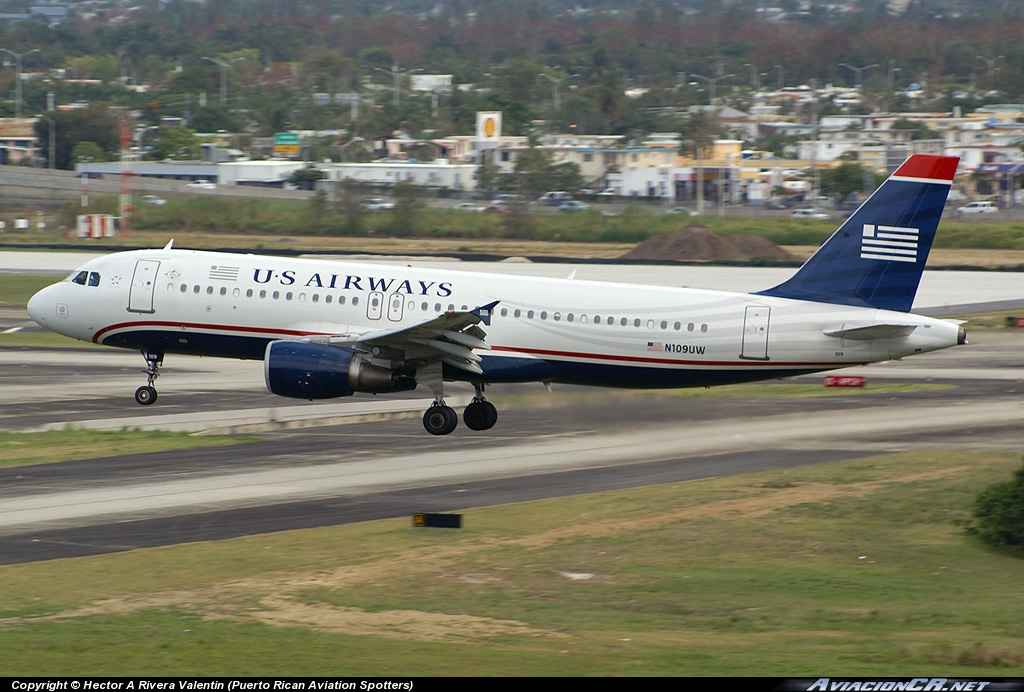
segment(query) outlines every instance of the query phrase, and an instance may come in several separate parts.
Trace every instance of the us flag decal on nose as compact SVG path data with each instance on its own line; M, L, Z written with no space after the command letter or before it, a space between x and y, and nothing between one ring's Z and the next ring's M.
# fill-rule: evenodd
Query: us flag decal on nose
M912 263L917 261L919 229L884 225L864 224L860 258L869 259L908 262Z

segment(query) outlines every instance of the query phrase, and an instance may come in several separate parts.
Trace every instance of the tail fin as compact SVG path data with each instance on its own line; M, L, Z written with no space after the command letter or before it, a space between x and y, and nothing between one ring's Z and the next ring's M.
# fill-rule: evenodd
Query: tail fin
M944 205L959 161L957 157L918 154L910 157L866 200L789 280L758 294L820 302L878 308L907 312L911 309Z

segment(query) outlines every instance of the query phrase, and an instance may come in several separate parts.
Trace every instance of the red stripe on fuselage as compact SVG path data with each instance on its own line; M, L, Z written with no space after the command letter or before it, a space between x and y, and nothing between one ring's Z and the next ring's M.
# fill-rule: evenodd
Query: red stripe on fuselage
M772 367L801 367L826 368L845 367L866 364L871 361L846 363L822 362L790 362L747 360L729 361L689 360L608 354L598 354L568 351L516 347L492 346L491 351L503 353L553 357L566 359L570 358L610 362L632 363L652 365L761 368ZM308 336L330 336L327 333L253 327L187 323L166 321L138 321L110 325L96 332L93 338L93 343L99 343L102 336L117 330L130 330L136 327L167 327L180 330L203 330L242 335L261 334L279 338L292 337L296 338Z
M91 340L95 343L100 343L100 338L107 333L114 331L139 327L167 327L182 330L192 329L225 332L234 332L246 334L260 334L275 335L281 337L298 337L318 335L327 335L326 333L310 332L280 329L239 326L231 326L207 324L197 324L167 321L138 321L132 322L113 324L98 330Z

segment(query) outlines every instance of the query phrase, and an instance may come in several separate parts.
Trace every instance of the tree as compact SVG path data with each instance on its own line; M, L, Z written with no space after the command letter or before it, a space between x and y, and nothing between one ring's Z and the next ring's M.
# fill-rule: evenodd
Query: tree
M304 168L297 169L290 174L287 181L302 190L311 190L315 189L316 181L324 179L326 175L324 171L311 165Z
M514 166L511 184L502 186L525 196L531 196L550 190L569 190L579 188L583 181L578 164L569 162L563 163L556 163L552 152L534 146L518 155Z
M73 164L93 162L101 162L106 161L106 155L102 148L94 142L86 141L76 143L71 152L71 161Z
M186 160L198 158L197 149L199 142L193 130L185 127L160 127L150 155L155 160L178 159Z
M868 171L857 162L844 162L837 167L820 172L821 191L834 197L837 201L841 202L855 192L868 191L864 187L876 188L877 184L874 174ZM864 176L871 177L866 181Z
M393 187L392 194L395 200L395 206L391 216L393 221L391 225L392 235L399 237L412 236L417 234L420 229L421 213L426 205L423 198L423 190L411 182L406 180L398 181Z
M975 502L974 517L977 523L969 529L989 545L1019 548L1024 547L1024 466L1014 472L1013 480L988 487L977 495Z
M53 122L55 137L55 168L71 170L75 162L72 156L73 149L80 142L91 142L104 152L104 161L119 148L119 121L112 111L103 105L95 104L85 108L62 111L51 111L46 114ZM36 121L34 128L37 140L41 142L49 142L50 123L41 118Z

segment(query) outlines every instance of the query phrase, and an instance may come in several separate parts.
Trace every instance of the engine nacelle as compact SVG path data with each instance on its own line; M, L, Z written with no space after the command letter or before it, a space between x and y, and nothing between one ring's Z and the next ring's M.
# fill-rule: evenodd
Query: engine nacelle
M272 341L267 347L264 361L265 379L268 390L275 394L288 397L312 400L349 396L356 392L376 392L381 393L408 390L416 387L415 379L400 377L392 370L367 363L364 354L355 350L297 341Z

